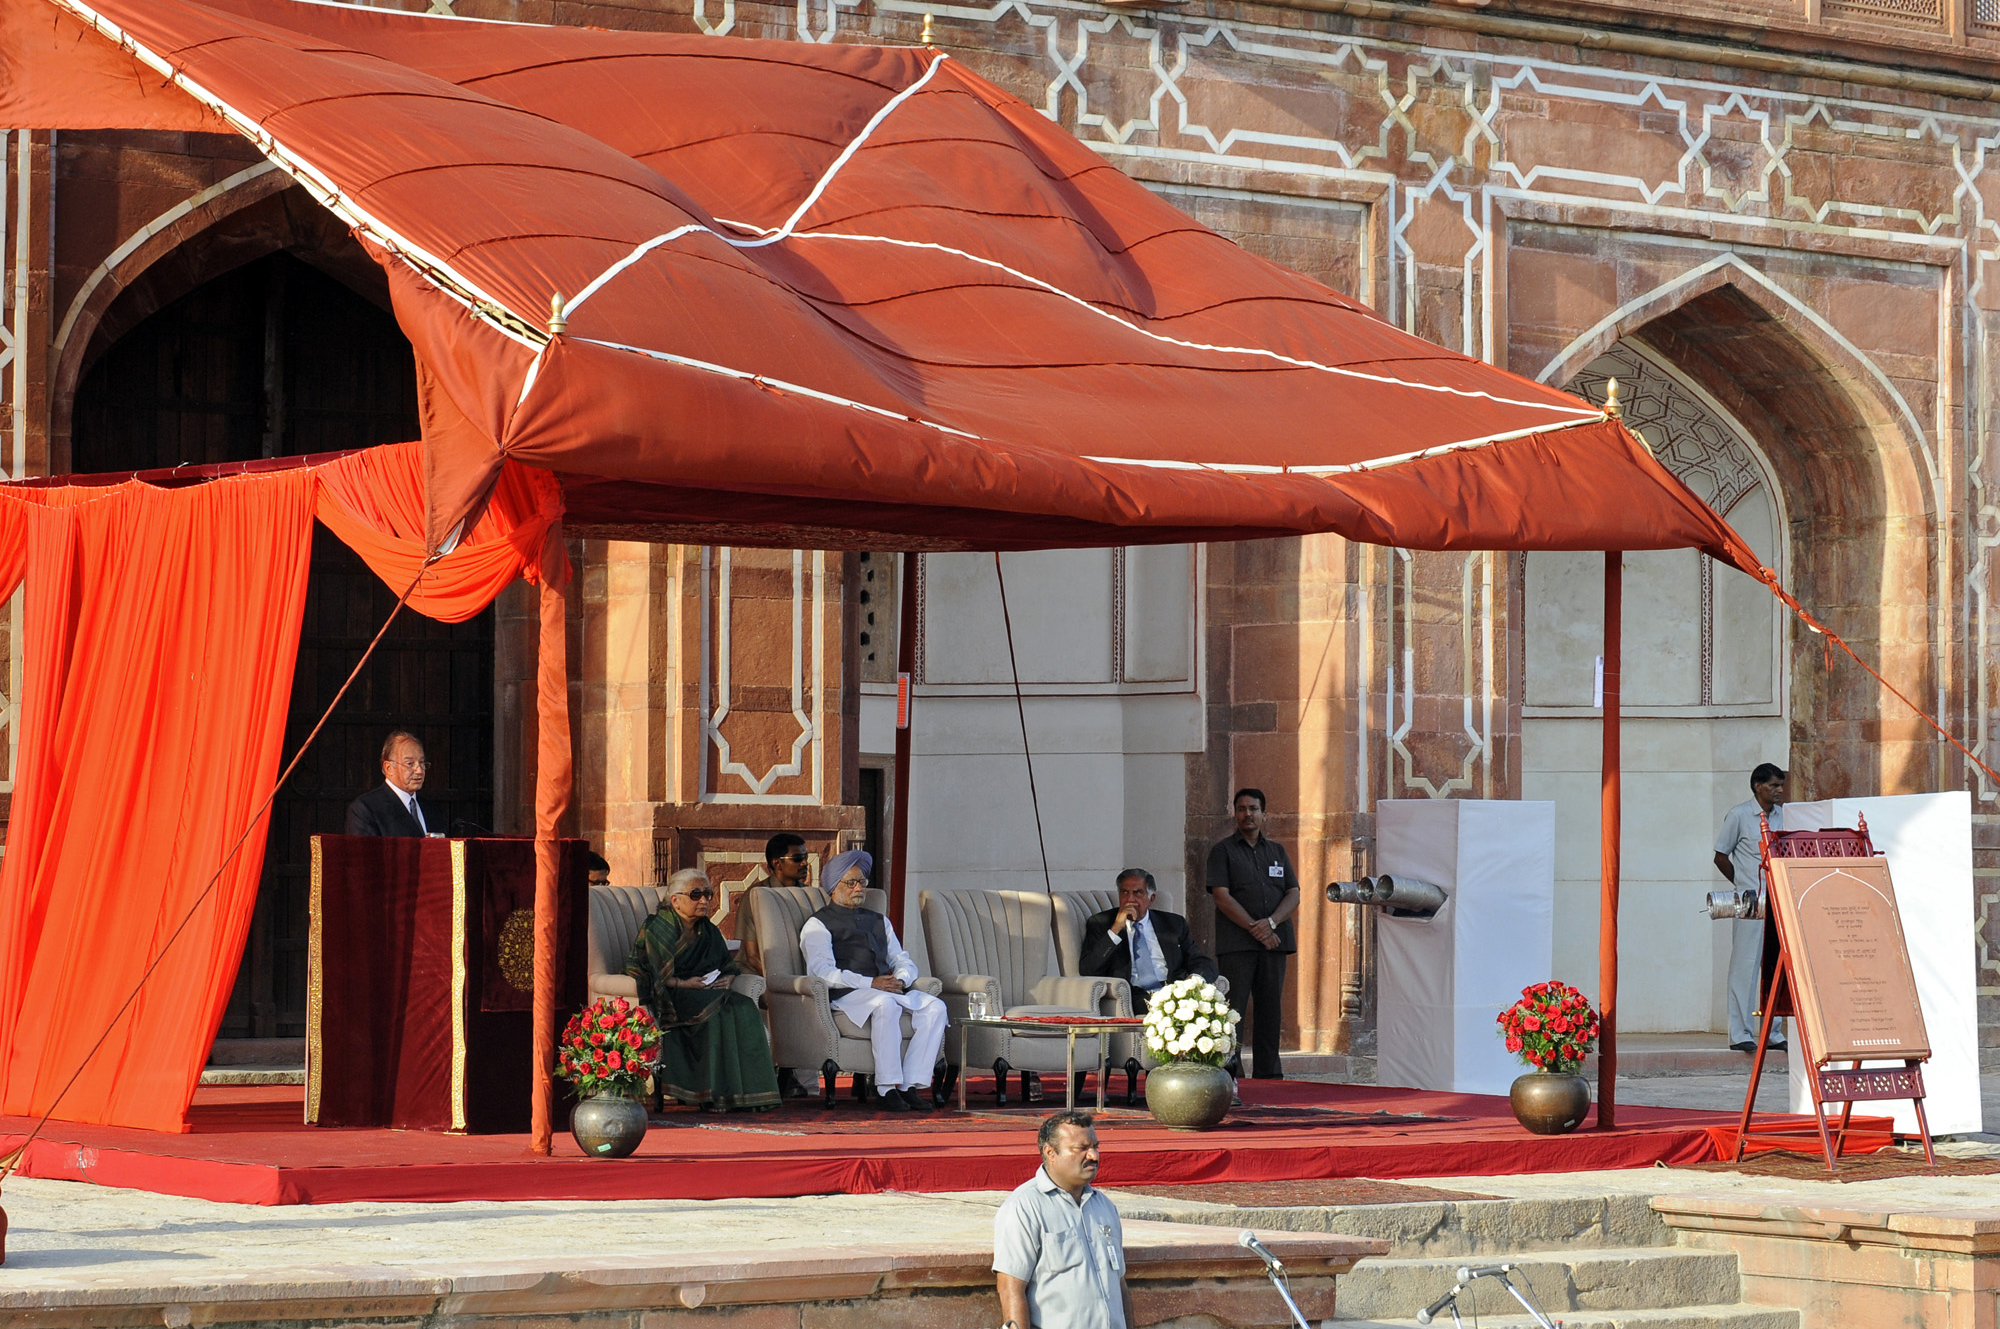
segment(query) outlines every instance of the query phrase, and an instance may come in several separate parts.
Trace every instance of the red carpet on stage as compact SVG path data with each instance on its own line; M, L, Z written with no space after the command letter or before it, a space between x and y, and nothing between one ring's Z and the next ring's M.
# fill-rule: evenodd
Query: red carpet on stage
M529 1154L526 1136L462 1136L394 1130L317 1128L303 1125L302 1091L295 1087L209 1087L197 1091L187 1135L52 1123L28 1152L20 1174L239 1203L776 1197L827 1193L1012 1189L1033 1172L1037 1119L1061 1101L1019 1115L991 1111L990 1081L973 1081L971 1116L882 1114L844 1097L831 1114L810 1099L767 1114L701 1114L675 1109L629 1160L589 1160L561 1133L552 1158ZM1625 1168L1709 1161L1734 1144L1734 1114L1624 1106L1618 1130L1542 1138L1516 1124L1504 1098L1380 1087L1245 1081L1243 1122L1198 1133L1172 1131L1120 1112L1105 1125L1102 1184L1109 1186L1487 1175ZM1870 1135L1850 1138L1851 1152L1886 1145L1886 1121L1869 1120ZM0 1152L14 1147L31 1123L0 1117Z

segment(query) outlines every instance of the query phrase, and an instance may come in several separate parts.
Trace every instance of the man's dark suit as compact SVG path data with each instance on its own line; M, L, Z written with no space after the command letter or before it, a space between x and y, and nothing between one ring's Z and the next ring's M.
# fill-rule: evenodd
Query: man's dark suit
M1166 971L1165 982L1173 982L1195 973L1213 983L1219 974L1214 962L1194 945L1186 918L1154 908L1146 914L1159 945ZM1120 978L1130 982L1132 965L1132 942L1129 935L1123 941L1113 937L1109 929L1118 912L1115 908L1098 912L1087 921L1078 964L1083 975ZM1134 1013L1144 1013L1148 995L1134 988L1132 995Z
M426 833L411 814L398 793L384 783L376 786L352 802L346 812L345 834L363 836L394 836L417 837ZM429 809L423 809L424 824L438 829Z

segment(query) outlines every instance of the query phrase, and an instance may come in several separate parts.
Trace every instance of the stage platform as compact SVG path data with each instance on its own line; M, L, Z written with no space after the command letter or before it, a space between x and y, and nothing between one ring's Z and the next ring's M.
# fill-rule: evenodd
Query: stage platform
M885 1114L844 1097L831 1112L809 1098L769 1113L713 1114L675 1108L657 1120L640 1152L627 1160L590 1160L561 1132L552 1158L531 1155L526 1136L463 1136L388 1130L318 1128L303 1125L302 1090L295 1086L202 1087L195 1096L189 1133L175 1135L53 1122L28 1152L20 1174L213 1200L265 1205L376 1201L714 1199L892 1191L931 1192L1010 1189L1032 1173L1037 1123L1061 1103L991 1109L991 1081L974 1079L969 1113ZM1196 1133L1162 1129L1142 1110L1113 1107L1099 1123L1105 1156L1100 1184L1107 1186L1525 1174L1676 1165L1713 1160L1734 1143L1735 1114L1621 1106L1619 1129L1550 1137L1532 1135L1515 1123L1505 1098L1368 1086L1246 1080L1243 1107L1215 1130ZM1870 1134L1849 1140L1853 1152L1887 1145L1886 1119L1869 1119ZM0 1151L13 1148L30 1123L0 1117Z

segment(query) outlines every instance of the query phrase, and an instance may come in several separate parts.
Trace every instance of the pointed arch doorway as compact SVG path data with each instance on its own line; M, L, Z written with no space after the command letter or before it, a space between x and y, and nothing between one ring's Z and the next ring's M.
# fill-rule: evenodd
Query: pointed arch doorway
M211 231L136 286L137 311L111 306L102 345L92 345L77 380L70 426L70 464L78 472L113 472L334 451L414 438L418 433L413 353L387 307L386 289L358 291L328 272L380 274L346 253L274 249L246 262ZM491 609L460 625L403 614L273 806L256 914L217 1041L304 1039L311 834L340 832L347 802L380 779L379 748L388 729L409 726L424 739L434 764L424 801L447 823L493 823L494 615ZM295 752L397 599L341 542L321 528L315 534L307 601L283 750ZM231 1059L289 1061L288 1043L245 1049L239 1044Z
M1748 772L1761 761L1789 762L1787 626L1781 608L1763 587L1691 550L1634 552L1625 555L1623 660L1624 858L1621 908L1620 1027L1626 1033L1714 1031L1726 1028L1726 976L1731 932L1699 911L1704 893L1721 885L1712 865L1713 835L1726 809L1748 797ZM1599 654L1602 648L1602 557L1595 554L1534 553L1526 556L1522 796L1558 804L1556 971L1595 996L1598 942ZM1569 388L1601 404L1610 378L1618 379L1627 420L1674 472L1742 534L1766 565L1787 576L1789 519L1778 474L1743 421L1639 336L1627 336L1570 379Z

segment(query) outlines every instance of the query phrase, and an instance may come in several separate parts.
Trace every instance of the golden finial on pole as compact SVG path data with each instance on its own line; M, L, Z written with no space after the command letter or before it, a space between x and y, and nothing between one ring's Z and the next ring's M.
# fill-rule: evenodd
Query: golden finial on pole
M561 336L566 330L567 324L564 299L559 292L551 295L551 311L547 326L550 336Z
M1622 406L1619 399L1619 386L1617 378L1613 377L1607 380L1607 394L1603 409L1607 418L1618 419L1622 418Z
M934 16L927 11L923 16L920 44L927 48L934 47L933 25Z

